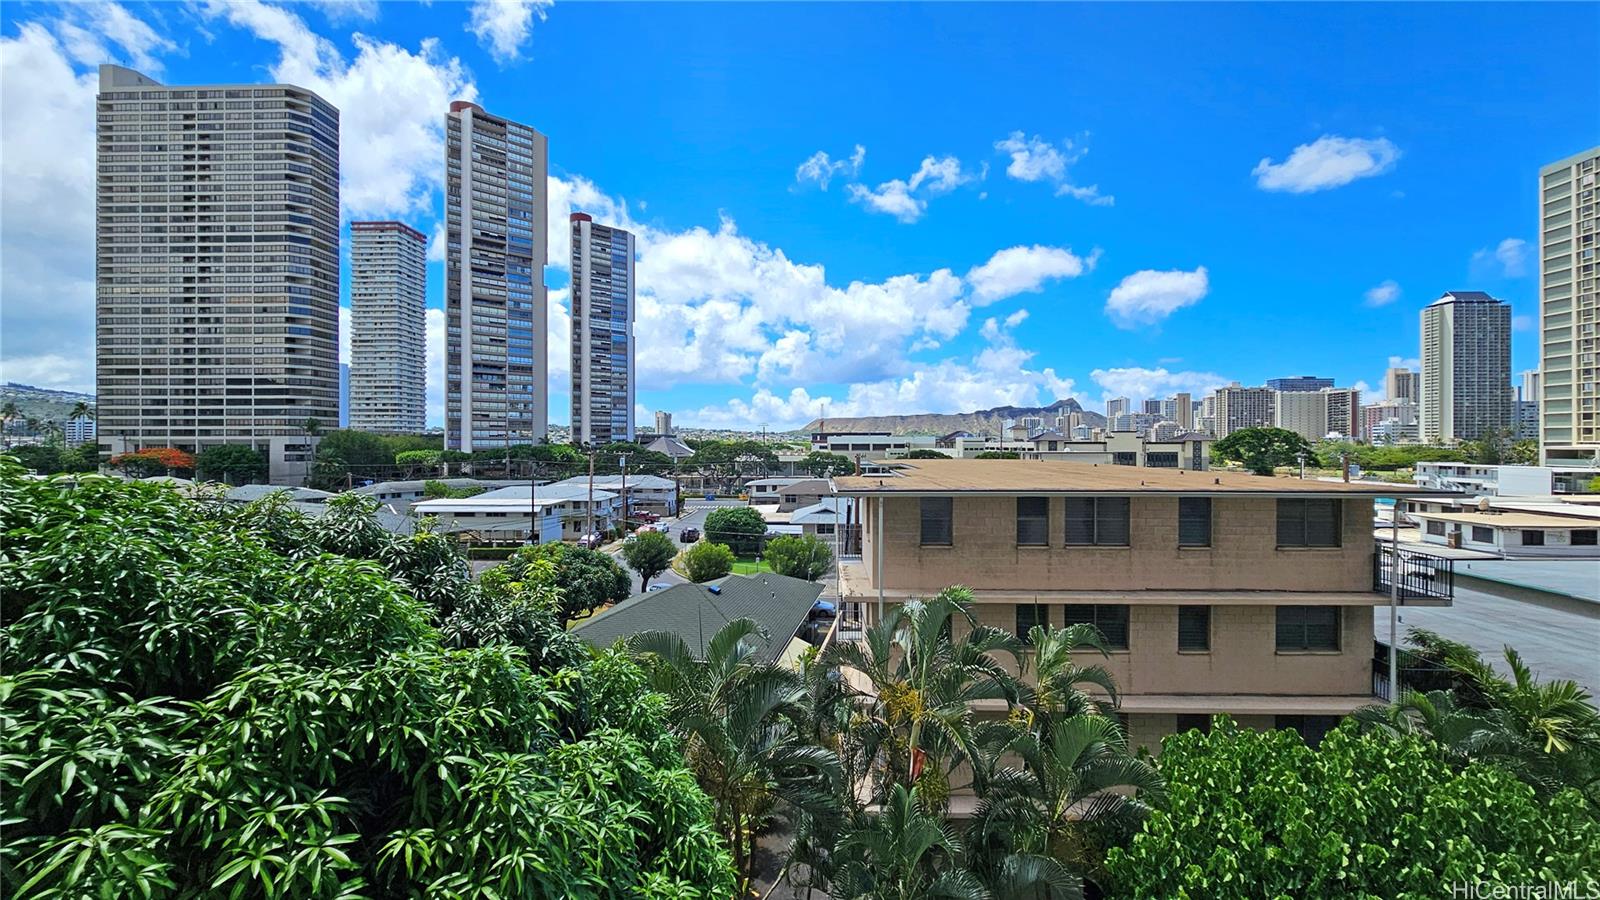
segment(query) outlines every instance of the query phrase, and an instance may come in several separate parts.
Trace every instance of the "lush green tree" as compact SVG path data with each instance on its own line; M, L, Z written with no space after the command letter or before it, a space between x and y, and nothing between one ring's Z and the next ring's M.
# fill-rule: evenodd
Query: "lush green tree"
M1585 490L1590 493L1600 493L1600 476L1593 477L1586 483Z
M749 891L759 834L778 811L798 810L811 815L826 814L833 806L839 778L838 761L831 752L804 741L800 706L806 690L798 672L763 660L769 637L749 618L726 623L707 643L703 659L696 659L681 637L672 632L646 632L628 640L628 647L640 656L650 674L651 686L667 697L667 718L685 740L685 755L715 807L718 830L732 851L742 894Z
M15 462L0 459L0 584L6 665L0 677L0 815L7 825L0 865L10 895L35 897L272 896L729 897L734 891L730 859L713 826L713 811L667 729L664 700L649 691L642 670L619 653L572 655L549 611L552 588L475 583L448 538L425 530L402 538L374 526L370 499L351 495L314 520L275 497L249 506L190 498L152 485L86 475L75 482L22 479Z
M726 544L737 556L748 556L760 551L767 528L766 523L760 512L747 506L721 507L711 510L706 516L704 530L706 540Z
M404 468L413 469L437 470L442 461L443 451L434 449L422 449L420 450L404 450L395 453L394 460L396 465Z
M709 541L699 541L679 553L673 563L673 570L691 582L702 583L726 576L732 571L735 560L734 554L726 545Z
M76 448L68 449L54 443L25 445L14 448L10 451L24 467L38 474L45 475L64 473L93 472L98 468L98 451L93 443L86 443Z
M317 456L337 457L353 472L362 477L381 477L395 464L395 452L383 437L372 433L346 429L324 432L317 441Z
M321 451L312 462L309 482L309 486L323 490L338 491L347 488L353 479L351 469L342 456Z
M905 454L903 458L908 459L947 459L952 458L949 455L938 450L925 448L919 448L910 451Z
M1020 455L1017 451L1003 450L987 450L980 452L973 457L975 459L1019 459Z
M855 469L854 462L848 457L841 454L823 451L811 451L795 464L798 469L816 477L824 477L830 475L844 475L853 473Z
M646 531L633 534L623 543L622 554L624 560L641 578L640 591L646 591L651 579L669 569L676 554L676 550L670 538L666 534L656 531Z
M1506 462L1516 465L1537 465L1539 460L1539 445L1536 439L1521 439L1512 442L1507 452Z
M809 581L816 581L832 569L833 555L827 543L813 535L783 535L768 541L763 556L776 573Z
M496 569L512 581L548 581L557 591L557 613L562 625L602 607L627 599L631 593L631 581L625 569L609 554L553 540L547 543L519 548L507 561ZM547 567L536 566L539 561L549 562Z
M208 448L195 456L195 470L197 478L209 480L222 481L235 485L248 484L266 480L268 473L268 462L262 454L251 446L229 444Z
M1115 897L1293 896L1436 897L1452 883L1488 881L1500 884L1566 882L1593 876L1593 861L1600 859L1600 824L1575 790L1541 800L1532 788L1497 766L1475 763L1459 771L1440 759L1428 742L1417 737L1358 733L1353 723L1337 728L1313 751L1292 731L1260 732L1238 728L1223 717L1208 735L1196 729L1165 739L1158 766L1167 783L1168 803L1151 814L1128 848L1112 848L1106 858Z
M777 467L779 459L771 446L755 440L703 440L693 439L687 442L696 454L689 461L701 475L720 481L723 490L730 490L741 476L762 475Z
M1468 455L1460 449L1423 445L1409 445L1380 446L1338 441L1320 441L1314 447L1316 465L1320 467L1338 469L1343 458L1367 471L1390 471L1414 467L1418 461L1468 461Z
M1027 636L1035 676L1032 684L1022 683L1018 686L1020 704L1030 712L1039 733L1048 733L1055 722L1070 717L1109 714L1118 704L1118 690L1111 673L1100 664L1080 665L1078 659L1085 653L1093 652L1109 659L1109 652L1102 635L1092 624L1076 624L1068 627L1033 626Z
M988 895L981 881L962 865L962 847L957 837L938 815L929 812L927 799L919 795L919 789L896 784L890 789L880 815L862 817L859 823L844 834L837 849L838 862L833 895L881 900L917 900L935 897L951 900L984 900Z
M429 479L424 482L423 491L424 498L435 499L460 499L475 496L488 490L482 485L467 485L460 487L453 487L441 480Z
M1279 428L1244 428L1232 432L1212 445L1211 456L1214 460L1239 462L1256 475L1271 475L1276 467L1296 465L1302 457L1308 460L1314 459L1314 450L1305 438L1295 432Z

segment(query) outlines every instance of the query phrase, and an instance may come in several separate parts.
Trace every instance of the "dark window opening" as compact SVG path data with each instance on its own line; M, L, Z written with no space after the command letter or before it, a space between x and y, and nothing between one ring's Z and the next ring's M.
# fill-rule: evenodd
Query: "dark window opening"
M1337 606L1278 606L1276 610L1276 650L1281 651L1339 651L1340 614Z
M951 546L952 540L953 500L948 497L922 497L920 501L920 543L925 546Z
M1211 499L1203 497L1191 498L1179 498L1178 533L1178 543L1180 547L1209 547L1211 543L1211 520L1212 512Z
M1124 604L1070 604L1065 607L1065 625L1070 626L1076 624L1093 624L1101 633L1109 650L1127 650L1129 645L1129 606Z
M1069 546L1129 546L1129 497L1068 497L1065 502L1065 543Z
M1178 647L1179 651L1201 652L1210 650L1211 607L1207 606L1179 606L1178 611Z
M1048 546L1048 498L1040 497L1018 497L1017 501L1016 520L1017 535L1016 539L1019 546Z
M1331 498L1286 498L1277 500L1277 547L1339 547L1341 543L1341 518L1339 501Z

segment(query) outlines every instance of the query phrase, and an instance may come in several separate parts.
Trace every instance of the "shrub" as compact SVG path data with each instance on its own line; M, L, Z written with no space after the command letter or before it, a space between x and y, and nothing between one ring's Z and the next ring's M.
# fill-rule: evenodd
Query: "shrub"
M736 556L749 556L759 551L767 528L766 522L759 511L746 506L736 507L721 507L713 510L707 514L704 529L707 540L726 544Z
M767 542L764 557L776 573L815 582L831 569L833 561L832 551L825 542L812 535L784 535Z
M723 577L731 573L735 560L734 554L726 545L707 541L700 541L679 553L673 565L675 571L689 581L701 583Z
M203 450L195 459L195 471L198 478L217 481L226 481L232 484L247 484L266 480L268 476L268 461L260 452L252 447L241 445L222 445Z

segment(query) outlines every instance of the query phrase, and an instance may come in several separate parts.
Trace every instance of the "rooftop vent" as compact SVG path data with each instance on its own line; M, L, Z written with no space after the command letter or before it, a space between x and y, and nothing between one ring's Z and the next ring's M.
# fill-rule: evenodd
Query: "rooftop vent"
M720 595L721 591L721 587L717 585L708 585L707 590L711 593L715 595Z

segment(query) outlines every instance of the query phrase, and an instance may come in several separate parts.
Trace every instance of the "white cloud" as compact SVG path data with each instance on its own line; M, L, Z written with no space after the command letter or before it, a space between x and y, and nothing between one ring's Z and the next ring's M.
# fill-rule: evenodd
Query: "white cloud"
M435 220L433 231L427 247L426 259L430 262L446 262L448 257L447 236L447 224L443 218Z
M1283 163L1275 163L1269 158L1263 158L1252 171L1261 190L1295 193L1309 193L1338 187L1360 179L1379 175L1391 170L1402 154L1398 147L1386 138L1364 139L1326 135L1311 143L1297 146Z
M927 210L927 197L947 193L962 185L982 180L986 177L987 167L983 167L977 173L963 169L959 159L953 156L937 157L930 155L923 159L917 171L911 174L908 179L894 179L881 183L875 188L869 188L862 184L852 183L846 187L851 200L861 204L870 211L892 215L903 223L915 223Z
M89 3L62 6L62 18L55 21L54 26L70 56L80 65L94 67L107 62L117 61L124 62L148 74L159 74L163 67L158 54L176 51L177 45L115 2ZM111 44L120 47L123 52L119 54L111 50Z
M858 176L864 162L866 151L863 145L857 144L849 159L832 160L826 151L819 150L800 164L796 169L796 183L814 182L825 192L832 178L838 175Z
M1172 371L1163 366L1155 368L1135 367L1121 367L1093 370L1089 376L1103 391L1102 400L1120 397L1138 399L1164 399L1180 392L1188 392L1196 402L1217 388L1231 383L1232 379L1211 372L1189 371Z
M1034 245L1012 247L998 251L985 263L970 270L966 277L971 286L974 306L982 306L1026 292L1040 292L1046 281L1063 278L1075 278L1094 267L1099 255L1098 251L1085 258L1076 255L1068 248Z
M1394 302L1401 296L1401 289L1395 280L1390 279L1382 282L1366 291L1364 295L1365 305L1373 308L1385 306Z
M554 0L473 0L467 30L476 35L480 43L498 62L507 63L516 60L521 54L521 49L530 39L535 16L540 21L546 20L548 8L554 5Z
M9 379L92 391L94 317L94 146L96 75L76 73L64 47L42 23L23 23L15 36L0 38L0 203L0 228L4 234L4 264L0 266L0 345Z
M1007 176L1025 182L1045 181L1056 185L1056 196L1068 196L1094 206L1113 206L1115 201L1114 196L1101 194L1097 185L1077 186L1069 180L1069 168L1089 152L1068 139L1059 148L1037 135L1029 137L1023 131L1013 131L1005 138L994 143L995 150L1008 154L1011 160L1006 169Z
M1494 247L1481 248L1472 255L1471 262L1472 272L1476 275L1496 275L1509 278L1526 275L1529 249L1526 241L1518 238L1505 238Z
M273 80L300 85L317 93L341 110L341 197L347 216L358 217L432 213L435 191L443 186L444 111L453 99L476 100L477 90L460 59L444 54L436 38L423 39L414 51L357 33L351 36L358 52L353 62L346 62L333 43L314 33L296 13L254 0L214 0L205 7L205 15L221 18L279 46L280 58L269 70Z
M1529 331L1534 329L1534 319L1532 315L1516 315L1512 317L1511 323L1514 331Z
M1143 270L1127 276L1110 293L1105 308L1106 313L1119 328L1130 329L1143 325L1159 323L1178 309L1196 304L1209 292L1208 270L1202 266L1193 271L1172 270L1168 271Z

